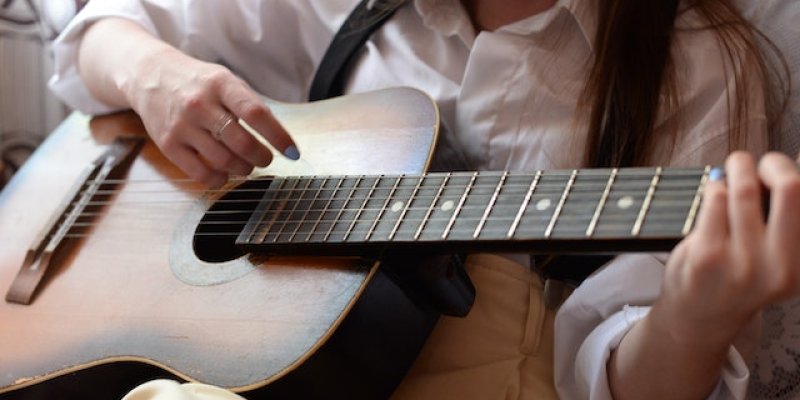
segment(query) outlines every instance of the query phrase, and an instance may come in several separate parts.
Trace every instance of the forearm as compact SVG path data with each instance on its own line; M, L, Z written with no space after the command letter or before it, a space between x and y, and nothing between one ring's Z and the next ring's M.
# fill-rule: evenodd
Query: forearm
M176 49L154 37L136 23L120 18L106 18L91 25L84 34L79 49L78 67L81 77L92 94L98 99L110 105L129 108L134 106L129 92L135 79L146 69L145 65L151 60L159 57L179 53Z
M636 399L704 399L713 391L719 379L722 367L728 354L729 344L715 339L686 342L676 338L669 332L668 327L658 321L658 316L652 314L659 311L655 308L648 316L631 329L611 356L607 366L609 383L613 397L617 400Z

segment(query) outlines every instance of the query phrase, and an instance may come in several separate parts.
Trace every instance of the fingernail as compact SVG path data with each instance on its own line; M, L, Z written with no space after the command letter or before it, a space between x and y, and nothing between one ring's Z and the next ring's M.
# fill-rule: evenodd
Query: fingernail
M725 174L724 169L723 169L719 167L713 167L709 172L708 176L709 180L714 181L721 181L725 179Z
M294 145L290 145L284 149L283 154L288 158L295 161L299 159L300 158L300 154L296 146Z

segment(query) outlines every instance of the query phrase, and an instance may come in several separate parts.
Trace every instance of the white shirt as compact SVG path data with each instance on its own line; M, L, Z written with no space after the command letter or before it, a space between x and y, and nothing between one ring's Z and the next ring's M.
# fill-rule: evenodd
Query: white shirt
M393 86L412 86L426 91L439 104L443 123L449 127L475 168L494 170L538 170L579 166L584 140L580 122L573 119L591 58L595 23L595 1L560 0L552 9L492 31L475 32L458 0L416 0L399 10L368 42L345 89L349 93ZM86 8L69 26L55 46L56 70L50 88L72 107L95 114L115 110L91 97L77 73L77 47L82 29L97 18L112 15L131 19L168 42L198 58L224 63L264 95L285 101L304 101L318 62L334 34L357 0L306 0L121 0L89 2ZM579 287L561 309L556 324L556 383L563 398L610 399L605 368L608 355L634 322L643 316L659 291L664 264L650 255L623 256ZM661 145L652 158L661 165L699 165L721 163L728 151L728 108L726 91L731 85L723 72L724 62L716 39L708 31L684 30L676 34L674 52L679 90L683 131L669 158ZM748 371L734 348L714 397L721 398L744 398ZM750 110L747 148L758 154L766 148L765 111L756 97ZM675 121L674 115L659 115L656 133ZM692 24L692 12L681 16L678 24Z

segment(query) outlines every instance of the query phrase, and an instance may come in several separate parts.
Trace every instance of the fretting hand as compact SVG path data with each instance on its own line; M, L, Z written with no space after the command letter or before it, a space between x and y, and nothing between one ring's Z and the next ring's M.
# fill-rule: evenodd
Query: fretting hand
M800 291L800 175L794 162L787 157L774 153L766 155L757 165L751 156L743 153L735 153L726 160L726 182L719 180L709 182L695 229L673 252L667 266L663 292L653 309L653 317L659 317L677 341L700 341L715 344L729 343L758 311L766 305L798 295ZM769 214L765 216L762 192L764 187L769 191Z

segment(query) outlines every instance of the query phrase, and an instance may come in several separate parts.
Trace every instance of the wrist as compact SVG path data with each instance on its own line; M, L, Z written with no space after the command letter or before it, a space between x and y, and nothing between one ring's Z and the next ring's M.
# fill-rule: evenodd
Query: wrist
M660 300L653 305L649 314L642 322L648 334L659 337L662 342L667 343L677 351L686 352L695 352L712 356L716 355L723 358L737 333L728 326L724 326L709 320L696 321L690 317L688 313L668 309Z

